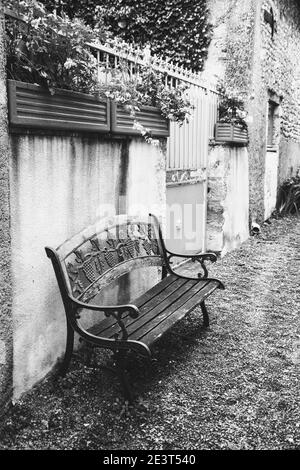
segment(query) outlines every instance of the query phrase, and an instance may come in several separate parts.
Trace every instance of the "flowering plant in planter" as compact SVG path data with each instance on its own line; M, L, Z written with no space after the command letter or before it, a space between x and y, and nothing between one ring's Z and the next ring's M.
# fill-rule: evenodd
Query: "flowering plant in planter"
M244 103L242 97L226 91L224 85L219 84L217 88L221 96L219 104L219 116L218 121L240 125L243 129L247 128L246 118L248 113L245 110Z
M188 87L182 84L175 88L170 88L166 87L164 74L155 71L149 63L147 66L140 66L137 74L129 74L128 65L124 62L120 62L119 66L115 68L111 71L111 79L107 85L103 84L99 84L99 92L100 96L106 96L113 100L124 108L134 120L134 127L139 130L146 140L152 143L151 130L146 128L138 121L137 116L138 112L145 107L154 107L159 109L161 116L168 120L174 121L181 125L187 120L191 114L194 107L190 101L186 94Z
M175 88L167 88L165 85L165 75L154 70L151 65L140 67L138 73L134 74L130 74L126 62L121 62L118 67L114 68L111 72L111 78L108 84L100 84L99 89L100 93L113 99L127 108L133 114L135 110L139 110L139 106L154 106L159 108L164 117L182 124L188 117L191 113L193 106L185 94L188 88L188 86L182 84Z
M181 125L191 112L192 106L185 94L186 86L171 88L165 86L165 76L155 71L150 64L144 67L140 66L135 74L129 73L128 66L121 61L119 66L107 71L107 64L103 64L105 74L110 73L110 79L107 84L99 82L97 61L92 51L86 44L106 41L107 35L99 20L95 29L85 25L83 21L75 18L71 20L65 13L49 13L41 3L34 0L25 0L18 2L14 0L5 0L5 6L22 15L23 21L16 21L12 18L6 22L7 48L7 74L9 79L40 85L45 88L53 95L60 89L96 95L105 99L110 98L127 109L132 117L137 118L137 114L143 106L153 106L158 108L163 118L175 121ZM148 141L152 143L151 130L143 126L136 118L134 125Z
M70 20L68 16L63 13L59 16L55 13L49 13L41 3L34 0L28 0L17 2L13 0L5 0L4 5L22 17L23 21L17 21L12 18L6 21L7 55L7 74L10 79L38 84L48 89L53 95L55 88L87 93L95 93L97 82L96 78L97 68L97 62L94 56L86 44L100 38L104 40L106 36L103 29L99 27L94 30L87 26L79 19Z
M217 88L220 94L219 109L218 107L219 116L215 128L215 140L218 142L224 142L232 144L248 144L248 134L246 118L247 115L242 97L226 92L224 85L219 84Z

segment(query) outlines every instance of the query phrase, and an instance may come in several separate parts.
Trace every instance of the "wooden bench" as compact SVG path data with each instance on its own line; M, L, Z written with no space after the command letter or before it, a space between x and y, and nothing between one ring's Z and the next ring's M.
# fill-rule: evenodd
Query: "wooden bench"
M66 374L72 355L75 332L92 347L106 348L113 351L115 370L121 381L127 399L132 400L131 392L126 375L125 353L130 351L150 359L154 343L166 332L197 305L201 306L205 326L209 326L209 319L204 300L218 288L225 289L221 281L208 277L205 261L217 261L214 253L197 254L188 256L172 253L165 246L158 220L151 214L146 217L130 217L123 215L104 220L88 228L66 241L55 250L48 247L45 248L47 255L52 261L66 313L67 325L67 336L65 356L61 365L61 374ZM113 281L139 267L160 266L162 279L152 288L129 304L123 305L99 305L95 300ZM202 272L193 278L177 274L172 268L173 257L186 258L198 262ZM100 321L91 328L84 328L80 322L81 316L87 311L99 312Z

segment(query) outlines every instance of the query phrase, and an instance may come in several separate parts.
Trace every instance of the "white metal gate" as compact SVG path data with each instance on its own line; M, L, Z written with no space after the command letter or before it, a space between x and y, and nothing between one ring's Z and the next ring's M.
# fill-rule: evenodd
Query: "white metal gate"
M214 137L214 129L217 118L218 100L218 94L213 89L205 88L200 84L192 83L189 91L189 95L195 107L191 121L180 126L175 123L171 123L170 136L168 146L168 173L179 174L179 182L173 175L173 180L167 184L167 196L168 206L177 206L181 204L181 221L178 217L172 228L169 216L169 231L170 236L169 245L173 251L190 252L202 250L206 251L207 198L207 174L209 139ZM186 214L188 210L191 214L192 220L187 224L188 217ZM194 244L188 241L194 232Z
M171 124L171 133L168 148L168 169L205 169L207 166L207 156L209 139L214 136L214 128L217 118L218 94L215 92L200 85L191 84L189 95L195 107L191 120L181 126L173 122Z

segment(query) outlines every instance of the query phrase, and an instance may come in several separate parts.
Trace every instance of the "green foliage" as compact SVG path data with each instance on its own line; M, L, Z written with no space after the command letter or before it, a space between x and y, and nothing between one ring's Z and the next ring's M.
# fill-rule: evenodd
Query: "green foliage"
M100 96L107 97L114 100L130 112L131 116L135 117L141 106L154 106L160 109L161 113L165 118L176 122L181 126L186 119L186 122L194 107L191 103L186 93L188 86L182 84L176 88L167 88L165 85L165 78L164 74L157 72L150 66L140 67L139 72L133 75L129 73L127 64L121 61L118 67L111 71L111 77L108 84L102 84L98 87ZM152 143L151 130L143 127L139 122L135 121L135 126L141 133L149 143Z
M245 120L247 115L244 105L243 98L227 91L223 84L219 84L217 88L221 96L218 109L219 113L219 122L226 122L235 123L240 125L244 128L246 128L247 124Z
M94 1L84 0L80 1L76 0L69 1L47 0L45 4L49 9L56 7L64 9L68 14L82 17L90 24L95 25L99 20L103 20L109 32L129 42L133 42L142 46L150 43L153 53L172 59L179 64L198 71L202 70L211 38L212 28L208 21L207 0L168 0L164 1L158 0L102 0Z
M46 87L52 92L56 88L60 88L89 93L95 91L97 64L95 58L86 45L100 35L104 36L103 30L93 30L78 19L71 20L63 11L60 16L48 12L41 3L31 0L18 2L6 0L5 4L15 12L23 15L24 22L10 20L6 22L7 48L7 73L9 78L39 84Z
M132 115L144 105L159 107L161 114L166 118L181 124L186 120L191 113L193 107L186 94L188 86L182 84L176 88L167 88L165 85L165 78L164 74L157 72L150 66L140 67L139 72L133 75L129 73L128 67L125 63L121 62L118 67L111 71L111 78L108 84L101 84L98 92L102 95L111 98L121 104L130 111Z
M288 180L284 181L280 187L278 192L277 205L277 210L279 214L283 216L289 214L295 214L299 215L300 211L300 176L299 175L289 178Z
M79 18L70 19L64 11L49 13L42 4L34 0L26 0L19 2L12 0L6 0L5 4L19 14L23 15L24 22L16 21L12 18L6 22L7 45L7 72L9 78L31 83L36 83L45 87L52 93L58 88L88 93L93 93L113 99L128 109L133 117L142 105L149 105L158 107L164 117L182 124L193 108L185 93L187 87L183 85L173 89L165 86L165 76L155 71L151 66L141 67L133 74L129 72L127 63L121 61L118 67L109 70L111 76L107 84L99 82L97 74L97 61L87 45L98 38L107 39L99 22L95 28L86 26ZM151 142L151 131L143 128L137 121L136 126L147 139ZM107 71L107 63L103 64L104 75Z

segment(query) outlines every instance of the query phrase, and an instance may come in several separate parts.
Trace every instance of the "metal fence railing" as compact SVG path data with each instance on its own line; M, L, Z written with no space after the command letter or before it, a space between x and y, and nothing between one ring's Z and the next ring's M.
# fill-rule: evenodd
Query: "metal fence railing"
M99 80L108 83L110 70L115 67L122 61L127 62L129 73L138 73L139 67L147 65L149 61L155 70L164 74L167 86L177 87L181 82L189 85L189 96L195 108L189 121L180 126L176 123L171 122L170 131L170 137L168 141L168 156L167 169L204 169L207 165L208 140L213 137L215 124L217 119L218 101L218 94L215 88L203 80L200 74L189 70L156 56L152 56L149 47L142 49L136 48L123 42L114 41L108 45L94 44L90 46L94 49L98 63L98 71Z

